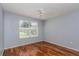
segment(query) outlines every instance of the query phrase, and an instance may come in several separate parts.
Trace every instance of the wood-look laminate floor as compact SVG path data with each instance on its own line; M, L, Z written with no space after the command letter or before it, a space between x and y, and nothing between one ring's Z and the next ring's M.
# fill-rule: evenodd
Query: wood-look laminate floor
M3 54L5 56L79 56L79 51L77 51L63 47L53 44L51 44L47 42L41 41L43 42L40 42L32 44L21 46L18 47L5 50Z

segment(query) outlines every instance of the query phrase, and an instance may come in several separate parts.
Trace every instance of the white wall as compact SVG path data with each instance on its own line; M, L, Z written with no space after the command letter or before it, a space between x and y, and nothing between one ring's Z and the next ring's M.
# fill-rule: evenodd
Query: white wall
M0 55L2 55L3 51L3 43L4 45L3 40L3 13L1 5L0 6Z
M51 43L55 43L60 45L63 46L78 50L79 50L79 9L78 11L74 11L73 13L63 16L62 16L58 18L53 19L53 18L47 21L46 20L45 27L45 38L46 40L44 41L47 41Z
M14 47L18 46L32 43L42 41L43 39L43 31L42 27L43 29L43 25L42 21L32 18L27 17L23 17L19 15L18 15L8 12L5 11L4 18L5 18L4 21L5 19L4 24L5 24L4 29L5 29L4 32L5 36L4 34L4 40L5 42L4 47L5 49ZM35 38L23 39L19 39L19 37L18 32L19 34L18 30L18 26L19 20L22 20L20 19L26 20L37 21L38 22L39 30L39 36Z

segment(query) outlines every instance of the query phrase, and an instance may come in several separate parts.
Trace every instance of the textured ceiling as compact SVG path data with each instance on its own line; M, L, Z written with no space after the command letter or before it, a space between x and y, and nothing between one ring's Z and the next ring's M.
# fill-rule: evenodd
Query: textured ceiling
M3 3L2 5L4 9L4 10L14 13L19 14L25 16L29 16L35 18L39 18L43 20L47 20L47 19L56 17L64 15L68 13L70 13L74 11L74 10L78 10L79 8L79 4L75 3ZM41 11L40 12L40 10L41 10ZM41 15L41 16L40 17L40 15Z

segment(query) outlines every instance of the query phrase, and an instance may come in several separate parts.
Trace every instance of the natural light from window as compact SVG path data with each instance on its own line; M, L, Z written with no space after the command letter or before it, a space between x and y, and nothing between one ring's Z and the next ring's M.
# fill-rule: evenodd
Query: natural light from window
M37 37L38 35L38 23L33 21L21 20L19 22L19 38L21 39L26 38Z

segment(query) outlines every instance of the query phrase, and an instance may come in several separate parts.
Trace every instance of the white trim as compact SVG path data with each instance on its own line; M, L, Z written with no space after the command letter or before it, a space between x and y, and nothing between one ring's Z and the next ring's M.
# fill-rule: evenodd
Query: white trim
M43 41L41 40L39 41L27 43L24 42L24 44L20 44L18 45L5 48L4 49L4 50L7 49L13 48L21 46L30 44L35 43Z
M34 21L22 20L20 20L19 23L18 27L19 25L19 39L29 38L34 37L38 37L38 22ZM34 27L26 28L22 28L21 26L23 22L27 22L28 24L28 22L32 24L32 23L36 23L36 26ZM20 37L20 32L27 32L29 30L30 31L35 29L36 30L36 34L34 35L30 34L32 35L24 36L25 35L21 36ZM30 33L30 32L29 31L29 33Z
M73 48L62 45L58 43L48 41L44 41L52 44L55 44L59 46L65 47L69 49L76 50L74 51L79 51L78 49ZM6 48L3 49L5 49L14 48L19 46L26 45L34 43L41 42L43 40L39 40L41 41L32 42L25 44L18 45ZM2 54L3 54L3 53L2 52Z
M0 56L4 56L3 55L4 50L0 51Z
M52 44L60 45L59 46L65 47L69 49L76 50L74 51L79 51L79 50L74 48L62 45L58 43L48 41L44 41Z

